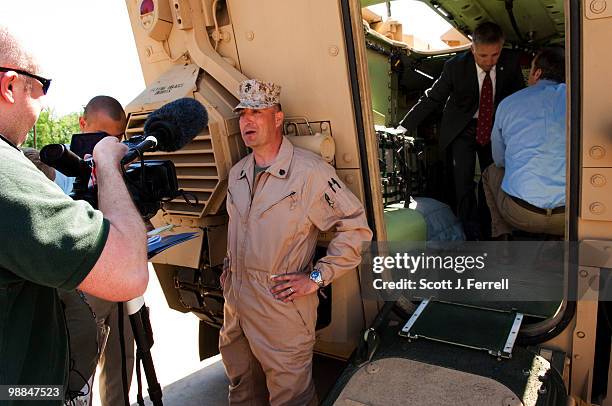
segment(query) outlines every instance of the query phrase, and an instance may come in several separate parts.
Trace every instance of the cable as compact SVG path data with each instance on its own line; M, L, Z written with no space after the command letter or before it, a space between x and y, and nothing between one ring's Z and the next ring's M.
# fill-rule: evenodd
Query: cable
M517 23L513 10L513 6L514 0L505 0L505 7L508 13L510 20L512 26L520 42L523 43L524 41Z
M543 342L548 341L560 334L569 324L575 315L576 309L576 301L568 301L559 322L546 331L535 335L527 335L524 333L519 332L516 340L516 344L525 346L539 344Z

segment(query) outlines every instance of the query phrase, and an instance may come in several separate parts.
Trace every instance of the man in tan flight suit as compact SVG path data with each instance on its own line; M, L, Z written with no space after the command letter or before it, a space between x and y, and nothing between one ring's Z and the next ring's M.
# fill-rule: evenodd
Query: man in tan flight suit
M95 315L98 328L108 333L103 350L100 355L99 364L99 397L102 406L124 405L130 388L135 363L134 344L134 339L128 313L124 303L121 318L119 314L119 304L85 293L85 298ZM114 97L100 95L92 98L85 107L83 114L79 119L79 126L82 133L91 133L104 132L119 139L122 138L127 122L126 115L120 103ZM74 292L64 292L60 294L68 315L75 318L80 315L74 299L70 300ZM77 318L75 322L70 323L71 337L88 337L83 330L88 328L89 324ZM72 190L72 178L68 178L70 185L65 189ZM74 352L85 351L80 348L71 348ZM75 339L72 345L82 343ZM62 187L62 182L57 182Z
M121 318L119 314L119 304L99 298L85 293L87 301L96 315L97 324L108 331L108 335L103 352L100 354L99 367L99 383L100 399L102 406L111 406L125 404L125 396L129 394L135 362L135 347L133 334L126 305L122 304L123 308ZM122 139L127 123L126 113L120 103L113 97L101 95L93 98L86 104L83 115L79 119L79 125L82 132L87 133L104 132L109 135Z
M243 140L253 151L230 170L227 200L227 210L229 215L227 265L221 278L225 296L224 324L220 334L220 350L230 383L229 399L230 405L301 405L316 404L317 399L312 378L312 361L318 300L317 290L358 266L361 260L361 245L372 237L361 203L338 178L334 169L317 155L293 146L282 134L284 116L279 103L280 86L248 79L240 84L240 127ZM312 267L318 232L333 229L337 230L324 256Z

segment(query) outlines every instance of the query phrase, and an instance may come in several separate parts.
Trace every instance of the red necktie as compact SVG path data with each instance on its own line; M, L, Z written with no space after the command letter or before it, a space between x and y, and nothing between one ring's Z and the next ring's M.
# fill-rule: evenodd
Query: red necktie
M477 122L476 137L476 141L481 145L487 145L490 141L491 133L493 122L493 90L492 81L490 76L490 72L486 72L486 75L483 81L480 96L479 110Z

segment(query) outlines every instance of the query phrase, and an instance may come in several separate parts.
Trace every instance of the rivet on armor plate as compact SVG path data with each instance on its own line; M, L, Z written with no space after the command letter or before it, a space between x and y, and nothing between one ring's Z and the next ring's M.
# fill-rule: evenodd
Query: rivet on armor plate
M606 0L592 0L590 4L590 10L595 14L600 14L602 13L606 10L607 6Z
M606 149L600 146L594 146L590 148L589 153L590 157L594 159L601 159L605 157L606 153Z
M603 214L605 211L605 205L599 202L593 202L589 207L589 211L594 214L599 215Z
M605 184L606 186L607 181L605 176L601 174L596 174L592 176L590 180L592 185L596 187L603 187Z

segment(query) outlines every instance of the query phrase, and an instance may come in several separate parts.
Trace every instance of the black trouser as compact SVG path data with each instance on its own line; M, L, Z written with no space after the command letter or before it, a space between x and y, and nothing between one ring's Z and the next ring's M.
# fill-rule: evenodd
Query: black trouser
M476 120L472 119L466 127L452 142L449 147L452 163L455 190L456 206L456 213L463 225L467 240L487 239L490 234L490 213L486 201L482 181L478 182L478 197L476 197L474 180L476 156L477 153L481 172L493 163L490 143L483 146L476 142Z

